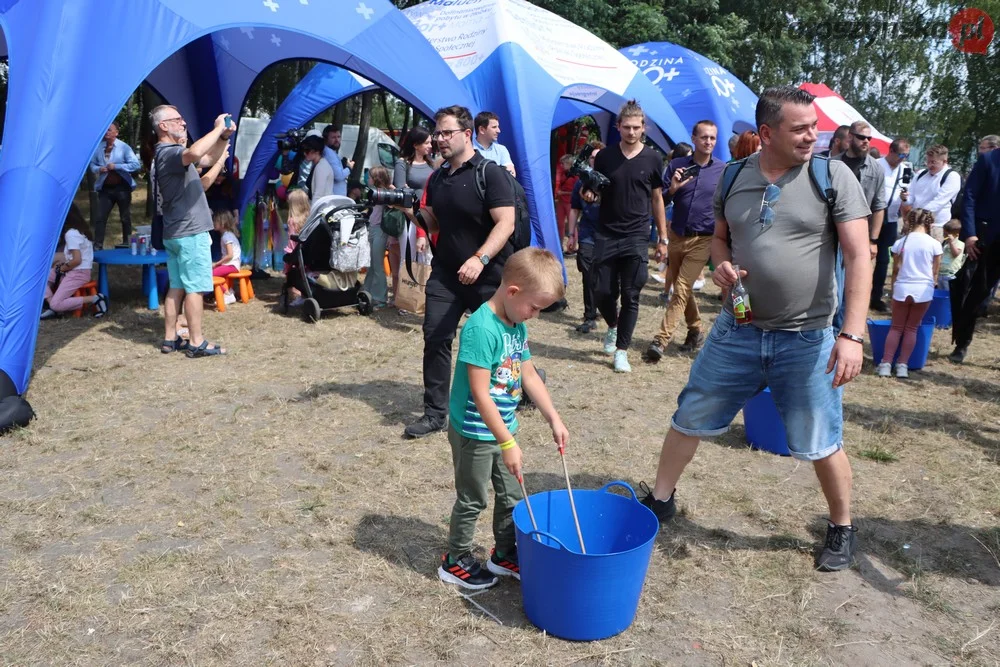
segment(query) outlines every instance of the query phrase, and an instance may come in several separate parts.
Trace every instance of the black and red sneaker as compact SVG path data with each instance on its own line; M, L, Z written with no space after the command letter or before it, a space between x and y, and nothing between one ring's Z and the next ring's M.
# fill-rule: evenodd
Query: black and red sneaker
M497 577L483 569L479 563L471 553L465 553L457 559L450 558L448 554L444 554L438 572L439 578L442 582L454 584L470 590L481 590L489 588L499 583Z
M511 576L520 581L519 566L516 548L512 551L505 554L502 558L498 556L495 548L491 551L491 556L487 563L487 569L494 574L500 576Z

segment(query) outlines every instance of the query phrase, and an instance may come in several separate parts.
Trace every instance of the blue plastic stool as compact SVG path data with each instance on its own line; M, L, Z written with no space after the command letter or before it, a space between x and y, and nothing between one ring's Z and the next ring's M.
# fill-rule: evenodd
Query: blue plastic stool
M524 500L516 506L513 513L516 534L524 610L529 620L540 629L563 639L582 641L603 639L623 632L633 623L659 525L656 516L638 501L631 487L621 481L608 483L600 490L574 490L573 494L587 554L581 553L567 491L562 490L533 494L529 498L539 530L534 532ZM628 489L630 497L613 494L607 490L615 485Z
M923 368L926 363L935 326L935 319L931 317L926 317L918 328L916 344L907 364L909 369L916 370ZM874 364L881 363L884 351L886 339L891 326L891 320L873 320L869 319L867 323ZM892 363L896 363L899 354L897 349L896 357Z
M785 429L769 388L765 388L747 402L743 410L747 442L751 448L768 452L782 456L790 456Z

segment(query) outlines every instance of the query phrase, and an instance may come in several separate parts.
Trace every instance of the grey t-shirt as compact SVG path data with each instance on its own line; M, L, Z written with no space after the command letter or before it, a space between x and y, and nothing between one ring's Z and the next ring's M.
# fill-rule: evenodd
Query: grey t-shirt
M837 306L836 285L834 270L837 242L834 224L867 217L870 213L861 185L848 167L841 162L830 161L831 184L837 193L831 222L827 205L821 198L810 178L808 164L793 168L780 177L774 184L782 189L778 200L771 205L775 212L774 223L763 229L759 221L764 192L769 183L759 169L759 153L750 156L732 186L723 212L721 198L722 178L716 190L714 202L715 215L727 220L731 234L733 262L749 272L743 282L749 293L754 325L765 330L811 330L829 326ZM725 308L731 312L731 302Z
M163 239L174 239L186 237L213 230L212 216L198 172L194 164L183 166L182 156L185 148L182 144L161 144L157 145L155 155L156 180L164 226Z
M408 165L401 157L394 162L393 185L398 189L406 187L416 190L417 201L419 201L426 183L434 169L427 163Z

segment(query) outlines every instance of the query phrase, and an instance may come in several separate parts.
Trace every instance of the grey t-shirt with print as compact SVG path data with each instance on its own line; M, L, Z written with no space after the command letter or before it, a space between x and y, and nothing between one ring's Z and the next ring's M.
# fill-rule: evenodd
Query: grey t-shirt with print
M759 170L759 154L751 155L732 185L723 214L721 197L722 179L717 187L714 200L715 215L727 221L731 233L733 262L749 273L743 282L749 293L754 325L765 330L811 330L830 326L837 304L836 283L834 272L837 244L835 224L866 217L871 213L859 181L845 164L832 160L829 166L832 185L837 193L831 221L827 206L812 183L807 163L787 171L774 184L782 189L778 200L772 204L776 217L769 227L763 229L759 221L764 192L769 182ZM725 308L731 313L731 302Z
M182 157L185 147L180 144L160 144L156 145L155 160L156 181L163 220L163 239L178 239L213 230L212 216L197 169L194 164L184 166Z

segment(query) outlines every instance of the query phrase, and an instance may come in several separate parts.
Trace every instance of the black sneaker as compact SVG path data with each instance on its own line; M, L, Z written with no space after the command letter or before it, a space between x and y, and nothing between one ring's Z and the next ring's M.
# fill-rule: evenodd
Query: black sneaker
M679 351L685 353L689 353L697 351L704 342L705 338L703 333L699 330L689 330L683 344L679 347Z
M560 312L564 310L568 307L568 303L566 299L562 298L545 308L543 308L541 312L548 313Z
M100 318L107 314L109 308L107 298L104 294L99 293L94 304L95 309L94 318Z
M640 490L644 491L645 495L639 501L653 512L661 523L667 523L676 515L675 491L671 493L670 497L664 501L659 500L654 497L652 491L645 482L640 482Z
M955 350L950 354L948 358L952 363L959 364L963 363L967 353L967 346L956 346Z
M522 391L521 398L515 410L517 413L536 408L536 404L527 393ZM544 385L546 382L546 373L544 369L536 367L536 371Z
M884 313L889 312L889 308L887 304L881 300L876 301L870 301L870 309L880 313Z
M415 422L405 427L404 432L404 437L413 439L420 438L430 435L436 432L445 430L448 422L444 419L438 420L423 414L423 416Z
M828 528L823 550L816 563L817 570L827 572L838 571L847 569L853 564L857 540L856 535L857 529L854 525L844 526L838 526L828 522Z
M645 351L644 358L647 362L656 363L664 356L664 347L654 340Z
M574 328L578 333L585 334L589 333L597 327L596 320L584 320L584 322Z
M506 554L503 558L498 558L495 547L491 552L491 556L487 563L487 569L492 573L499 576L511 576L520 581L519 567L516 549Z
M484 570L471 553L467 553L453 561L447 553L442 556L441 564L438 571L439 579L445 583L455 584L461 587L472 590L481 590L489 588L497 584L499 580L496 576Z

